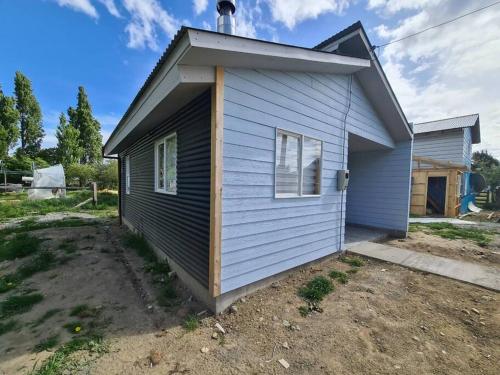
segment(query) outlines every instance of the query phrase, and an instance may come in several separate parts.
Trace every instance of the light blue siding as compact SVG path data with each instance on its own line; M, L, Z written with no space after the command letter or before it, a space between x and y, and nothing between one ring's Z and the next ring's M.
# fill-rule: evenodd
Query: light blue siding
M347 210L346 223L355 224L406 232L408 224L408 216L410 193L410 181L412 150L412 141L397 143L395 149L349 153L348 167L350 171L350 179L347 194Z
M223 171L221 286L224 293L338 251L343 233L340 213L342 204L341 195L336 188L336 171L347 166L347 154L343 165L343 134L343 123L348 103L348 76L237 69L225 69ZM274 198L274 180L276 127L323 140L322 190L321 197L280 199ZM349 131L393 149L395 144L365 96L358 82L354 78L351 110L347 119Z
M449 162L463 165L465 164L464 153L464 134L463 129L454 129L445 131L416 134L414 141L414 156L426 157L441 161ZM414 163L414 167L417 167L417 163Z

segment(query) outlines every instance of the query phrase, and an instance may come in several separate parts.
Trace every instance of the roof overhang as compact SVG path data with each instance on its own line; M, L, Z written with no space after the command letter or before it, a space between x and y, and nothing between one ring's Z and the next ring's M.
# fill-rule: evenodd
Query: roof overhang
M371 67L370 59L342 56L322 51L235 36L190 28L182 28L163 55L155 68L104 146L104 156L118 153L130 145L139 137L145 134L199 94L210 87L215 81L215 66L237 68L264 69L341 74L353 74Z
M378 114L387 127L387 129L395 141L408 140L413 138L413 132L376 55L373 51L365 30L359 21L357 23L315 47L324 51L333 52L340 55L345 54L371 60L373 62L369 68L357 71L355 74Z

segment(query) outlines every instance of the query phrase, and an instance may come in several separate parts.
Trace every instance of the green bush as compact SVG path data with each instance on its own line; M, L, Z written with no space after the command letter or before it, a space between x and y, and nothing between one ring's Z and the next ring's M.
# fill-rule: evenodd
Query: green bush
M86 186L90 182L96 180L97 174L97 166L89 164L71 164L65 168L65 176L67 185L77 185L81 187Z
M116 160L110 160L112 161L102 163L97 165L96 170L96 174L95 178L98 185L99 189L112 189L116 190L118 187L118 164Z

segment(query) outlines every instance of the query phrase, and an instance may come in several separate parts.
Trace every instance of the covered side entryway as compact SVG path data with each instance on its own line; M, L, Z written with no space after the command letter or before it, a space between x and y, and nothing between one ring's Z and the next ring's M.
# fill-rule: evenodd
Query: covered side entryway
M363 240L376 240L385 234L395 236L405 236L408 228L408 215L410 195L411 151L412 140L396 143L393 147L389 147L349 132L348 145L348 168L350 172L350 179L346 194L346 231L345 240L346 244Z

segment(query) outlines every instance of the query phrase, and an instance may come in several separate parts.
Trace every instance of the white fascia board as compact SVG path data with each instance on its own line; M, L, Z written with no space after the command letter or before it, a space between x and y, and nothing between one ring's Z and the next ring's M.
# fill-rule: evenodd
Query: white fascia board
M190 29L188 33L192 49L183 59L183 63L200 65L219 65L231 67L274 69L326 72L339 73L352 73L371 66L370 60L333 54L327 52L251 39L236 37L223 34Z
M161 78L155 79L150 90L147 91L142 99L127 118L118 131L109 140L106 144L104 152L106 156L115 149L131 131L141 123L147 115L153 111L158 106L162 100L175 90L180 84L201 83L211 84L215 82L215 72L213 68L207 67L198 67L178 65L173 65L169 71L160 73Z

